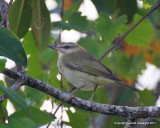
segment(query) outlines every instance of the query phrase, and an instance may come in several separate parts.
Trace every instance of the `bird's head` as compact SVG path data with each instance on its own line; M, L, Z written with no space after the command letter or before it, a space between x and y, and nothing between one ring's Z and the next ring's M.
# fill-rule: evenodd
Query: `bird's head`
M57 51L60 56L66 54L74 52L78 52L80 50L84 50L82 47L77 44L73 43L59 43L57 46L47 45L48 47Z

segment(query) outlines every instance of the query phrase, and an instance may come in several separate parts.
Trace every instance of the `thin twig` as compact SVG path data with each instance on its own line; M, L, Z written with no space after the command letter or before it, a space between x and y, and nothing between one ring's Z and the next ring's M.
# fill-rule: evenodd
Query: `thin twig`
M55 46L60 43L61 43L61 37L62 29L61 29L57 39L55 42ZM62 0L61 10L60 15L62 19L63 22L64 7L64 0Z
M97 128L97 126L94 114L92 113L94 112L90 112L91 121L92 127L93 128Z
M125 37L137 26L145 19L150 15L156 10L160 7L160 1L156 7L155 7L143 17L141 18L143 19L141 19L132 27L121 37L122 38L118 40L107 52L103 54L101 58L98 60L100 61L110 52L116 47L118 43L119 43L123 40L124 40Z
M64 106L62 104L61 109L61 118L60 116L61 121L60 124L61 128L63 128L63 113L64 109L63 111Z
M62 104L63 106L63 102L61 102L56 109L52 116L56 116L55 115L61 106Z
M52 109L53 111L54 106L54 102L52 96L51 99L51 103ZM45 127L48 128L49 128L49 127L51 123L52 122L48 123L49 124ZM51 85L51 80L49 78L49 82ZM51 116L54 118L56 116ZM52 115L52 111L51 112L50 114Z
M62 0L61 11L60 15L62 19L63 22L63 20L64 8L64 0Z
M63 104L63 102L61 102L58 106L55 111L52 115L53 119L54 118L56 114L59 109ZM49 127L51 123L52 122L48 123L47 127L45 128L49 128Z
M59 108L62 106L64 102L62 101L58 106L55 111L52 115L54 118ZM74 87L68 92L70 93L76 88Z

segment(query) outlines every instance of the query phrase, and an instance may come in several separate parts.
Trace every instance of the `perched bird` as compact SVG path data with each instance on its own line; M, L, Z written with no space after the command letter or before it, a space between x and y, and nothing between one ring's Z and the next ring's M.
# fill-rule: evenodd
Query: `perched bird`
M61 74L74 86L79 89L84 90L93 90L98 86L104 85L102 86L111 85L116 85L126 87L131 89L137 91L137 89L133 87L128 85L120 80L112 74L111 70L104 65L96 59L83 48L79 45L74 43L61 43L56 46L54 46L48 45L48 47L53 49L57 51L59 56L58 61L58 67Z

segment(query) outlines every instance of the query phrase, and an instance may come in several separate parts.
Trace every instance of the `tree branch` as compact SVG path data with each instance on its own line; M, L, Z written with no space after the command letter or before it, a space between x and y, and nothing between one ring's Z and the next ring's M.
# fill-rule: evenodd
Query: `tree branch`
M7 5L5 1L4 0L0 0L0 10L2 19L2 21L6 13L7 7Z
M8 20L8 16L9 10L13 2L13 0L10 0L9 4L7 6L7 4L4 0L0 0L0 10L2 18L2 20L0 24L0 26L4 26L8 28L9 26Z
M100 113L102 114L119 116L126 117L138 118L153 117L160 117L160 107L153 106L139 107L120 106L114 105L105 104L95 103L93 102L92 104L90 101L84 100L80 98L76 97L72 97L72 94L67 93L57 89L52 86L41 81L31 77L23 73L18 72L18 73L8 69L5 69L2 73L14 79L22 79L24 83L25 84L31 87L39 90L57 99L69 104L87 111L91 111Z

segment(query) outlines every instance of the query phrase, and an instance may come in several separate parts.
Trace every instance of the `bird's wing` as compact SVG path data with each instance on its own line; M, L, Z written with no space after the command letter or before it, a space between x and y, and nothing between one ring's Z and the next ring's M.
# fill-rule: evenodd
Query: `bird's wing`
M88 52L82 51L84 52L75 52L70 54L64 55L63 60L62 59L63 63L64 64L69 68L71 68L73 70L77 70L81 72L82 72L95 76L101 76L115 80L119 81L118 78L117 78L114 76L113 75L110 69L109 69L101 63L94 58L94 57L87 53Z

